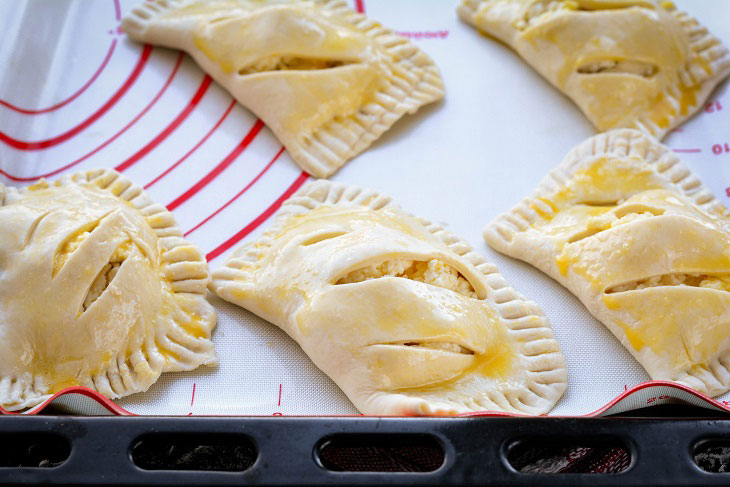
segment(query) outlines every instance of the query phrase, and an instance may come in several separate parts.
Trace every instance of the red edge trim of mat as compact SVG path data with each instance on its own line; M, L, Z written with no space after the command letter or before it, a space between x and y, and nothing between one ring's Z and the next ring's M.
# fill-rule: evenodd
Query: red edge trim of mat
M585 415L569 416L550 416L554 417L597 417L601 416L614 406L643 390L653 388L668 388L687 393L696 398L706 403L706 407L723 411L730 412L730 408L715 400L684 385L667 381L650 381L636 385L622 393L605 405L595 411ZM58 398L67 395L78 394L92 399L112 414L119 416L136 416L136 414L126 410L94 390L79 386L75 386L61 390L40 404L31 408L28 412L20 413L7 411L0 407L0 414L26 414L35 415L40 413ZM484 411L457 415L457 417L536 417L530 415L510 413L497 411ZM326 417L356 417L359 415L328 415ZM671 396L666 397L672 399L679 399ZM313 415L309 417L317 417L322 415ZM256 416L268 416L266 415L252 415Z

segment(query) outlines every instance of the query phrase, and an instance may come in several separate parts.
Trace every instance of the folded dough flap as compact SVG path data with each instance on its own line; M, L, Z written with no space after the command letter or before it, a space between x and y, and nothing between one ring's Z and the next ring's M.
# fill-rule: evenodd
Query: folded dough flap
M312 297L311 301L296 312L296 338L319 366L339 383L352 373L363 372L356 362L364 361L375 390L402 391L408 388L438 385L447 397L449 391L459 396L459 384L472 377L489 377L500 383L525 380L519 361L520 346L509 333L508 328L491 304L441 287L406 278L386 276L331 287ZM345 342L355 366L342 368L341 359L331 361L332 356L315 357L317 350L340 346ZM461 378L459 383L444 383ZM416 394L423 391L410 391Z
M601 231L564 246L562 251L555 260L560 273L564 276L569 272L575 273L588 283L594 292L601 293L634 282L640 282L652 277L672 274L689 276L693 274L722 274L730 272L730 237L727 233L696 219L676 214L665 214L658 216L648 216Z
M640 354L645 347L658 357L661 364L656 364L650 358L645 366L653 379L677 380L683 372L697 365L707 365L721 355L725 356L723 360L730 359L730 292L683 283L675 285L660 285L606 295L603 300L619 333L625 334L629 346ZM730 380L725 380L725 388L730 384Z
M591 137L570 151L558 167L548 173L532 196L527 197L510 211L495 218L484 230L484 238L491 246L514 257L518 247L531 246L536 238L553 241L556 245L549 247L534 242L536 252L548 259L566 243L580 239L580 233L606 224L606 214L611 213L619 219L633 213L661 213L668 211L683 213L711 222L719 228L727 229L730 222L730 212L713 195L679 160L675 153L652 138L636 130L618 129ZM671 198L674 193L680 198Z
M557 15L568 12L596 12L608 10L617 10L635 7L655 8L657 3L653 0L463 0L457 10L461 18L512 46L520 33L543 22L550 20Z
M730 388L730 340L726 339L730 320L730 237L728 212L669 149L637 131L621 129L595 136L573 149L558 167L545 178L532 197L527 198L509 213L498 217L484 231L485 240L498 250L531 263L553 277L577 295L593 314L607 326L654 378L680 381L701 392L716 395Z
M373 414L444 414L490 409L529 413L546 413L559 398L565 386L564 358L540 309L508 287L502 276L463 240L422 219L411 216L374 191L320 180L308 184L282 205L271 226L260 239L237 250L225 265L213 273L212 289L222 297L251 310L286 330L324 372L331 376L362 412Z
M272 0L257 2L243 0L233 1L193 2L156 0L139 5L125 18L124 27L135 39L188 51L203 69L222 85L243 105L250 109L271 128L298 164L315 176L326 177L367 147L403 115L443 97L443 84L438 70L429 57L406 39L353 11L341 0L296 1L287 3Z
M51 185L44 181L27 188L10 188L0 211L0 221L10 218L12 227L26 225L22 251L7 252L6 244L17 248L17 244L0 238L0 252L12 261L12 272L2 273L0 290L13 290L13 296L4 296L0 308L0 348L7 348L0 356L0 405L9 410L20 410L37 404L65 387L80 385L94 389L108 397L115 398L146 390L162 372L191 369L217 361L210 337L216 321L215 312L205 298L206 284L209 279L206 264L199 250L183 240L172 215L160 205L154 205L140 188L113 170L102 169L81 172L63 177ZM16 211L20 207L35 209L25 213ZM19 294L18 289L33 289Z
M581 109L590 121L601 131L619 127L633 127L660 138L699 109L715 86L730 73L730 56L726 47L688 14L678 11L671 2L649 1L551 0L464 0L458 11L464 20L509 44L535 69L554 85L566 93Z

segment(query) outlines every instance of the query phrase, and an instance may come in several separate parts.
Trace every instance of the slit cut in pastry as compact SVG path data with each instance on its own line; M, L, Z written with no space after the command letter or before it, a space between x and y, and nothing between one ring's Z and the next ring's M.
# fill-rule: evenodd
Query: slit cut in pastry
M172 214L160 205L152 203L142 189L111 169L83 171L49 183L43 180L31 186L19 188L0 186L0 367L0 406L9 411L31 408L64 388L78 385L91 388L112 399L147 390L163 372L190 370L204 364L211 365L218 363L210 337L216 322L216 314L205 298L209 276L206 262L199 250L183 239Z
M443 97L443 83L437 68L427 55L406 39L349 8L344 0L215 0L205 1L183 0L151 0L138 5L123 19L122 26L129 37L142 42L184 50L240 103L256 114L274 133L301 167L315 177L327 177L365 149L401 117Z
M548 174L535 192L509 212L496 218L484 231L485 240L498 251L532 264L566 287L582 301L591 313L613 333L654 379L680 382L708 395L715 396L730 390L730 213L679 160L671 150L638 131L619 129L589 139L572 150L558 167Z
M452 414L489 410L539 414L549 411L563 393L567 381L564 357L542 310L511 289L495 267L473 251L465 241L424 220L407 214L384 196L369 190L319 180L308 184L282 205L270 228L259 239L236 249L226 263L214 272L210 288L222 298L249 310L285 330L323 372L332 378L362 413L379 415Z
M507 44L552 84L574 101L599 132L617 128L639 129L660 139L699 110L711 92L730 72L730 56L726 47L693 17L677 10L672 2L657 0L463 0L457 11L464 21Z

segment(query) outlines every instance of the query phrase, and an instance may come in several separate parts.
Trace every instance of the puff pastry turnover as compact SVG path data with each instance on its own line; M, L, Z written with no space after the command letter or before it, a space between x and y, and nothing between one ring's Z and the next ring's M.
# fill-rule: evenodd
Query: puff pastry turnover
M84 171L49 183L42 181L26 188L0 187L0 371L0 406L10 411L32 407L65 387L80 385L94 389L112 399L145 390L164 372L190 370L202 364L218 363L210 338L217 316L205 297L209 275L206 262L197 248L184 241L172 215L161 205L153 204L141 189L111 169Z
M730 390L730 213L680 162L672 151L636 130L620 129L593 137L572 150L560 165L546 177L536 191L508 213L498 217L483 231L486 242L499 251L532 264L558 281L577 296L594 316L605 324L654 379L676 381L713 396Z
M501 275L463 240L426 221L406 214L387 198L375 192L320 180L308 184L283 205L269 230L260 239L238 248L224 265L213 272L212 289L224 299L244 307L285 330L298 343L320 369L331 377L362 413L382 415L421 414L451 414L483 410L497 410L535 414L548 412L567 386L564 358L542 311L510 288Z
M463 0L458 9L459 16L468 23L506 43L551 83L573 100L600 132L614 128L636 128L660 138L687 119L698 110L718 83L730 73L730 55L724 46L692 17L676 9L672 2L655 0Z
M292 157L304 170L318 177L327 177L367 147L402 116L443 97L443 84L437 68L428 56L404 38L349 8L343 0L154 0L138 5L123 21L123 28L133 39L187 51L205 71L230 92L236 100L259 116L286 147Z

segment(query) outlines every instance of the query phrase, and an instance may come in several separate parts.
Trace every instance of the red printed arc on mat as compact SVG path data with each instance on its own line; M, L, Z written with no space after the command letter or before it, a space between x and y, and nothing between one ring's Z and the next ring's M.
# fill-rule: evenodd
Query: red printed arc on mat
M257 217L242 229L220 245L206 255L206 260L211 261L232 247L256 229L274 213L281 205L288 198L294 193L305 183L309 176L306 172L302 172L282 195Z
M193 110L200 102L211 83L212 80L207 74L203 79L196 93L185 107L171 123L161 132L154 138L134 154L114 168L121 173L136 163L155 148L172 133L176 130L179 126L190 114Z
M16 106L4 100L0 99L0 104L15 112L27 115L35 115L49 113L69 104L77 98L89 88L96 80L106 67L114 51L118 41L117 39L113 39L111 42L105 57L100 65L87 82L80 88L70 96L63 100L49 107L40 109L27 109Z
M217 215L252 187L269 169L278 159L285 149L283 146L271 160L257 175L255 178L240 191L215 211L199 223L189 230L185 232L183 236L185 237L192 233Z
M94 149L83 156L53 171L41 175L26 177L20 177L9 173L0 169L0 174L13 181L20 182L31 182L43 178L51 177L79 164L93 155L111 143L124 133L152 108L166 91L177 73L183 59L183 53L180 53L178 57L175 65L169 76L159 91L146 107L121 129L109 139Z
M211 171L195 184L166 206L171 211L178 207L206 186L226 169L248 146L254 139L264 126L263 122L258 119L254 125L235 148Z
M114 51L117 44L117 39L113 39L101 64L93 74L90 79L75 92L65 99L49 107L41 109L26 109L18 107L4 100L0 99L0 104L18 113L29 115L45 114L56 110L68 104L77 98L89 88L96 80L106 67ZM115 17L118 22L121 18L121 8L118 0L114 0Z
M148 183L143 186L145 190L152 186L171 172L183 162L205 142L220 126L230 113L237 102L233 99L226 110L217 122L206 134L202 139L177 161Z
M145 45L141 53L138 61L130 75L121 86L107 102L89 117L78 125L55 137L39 141L31 142L21 140L13 138L0 131L0 141L16 149L25 151L45 149L57 145L66 141L73 137L94 123L115 105L122 98L135 82L143 70L150 56L152 49L150 45Z

